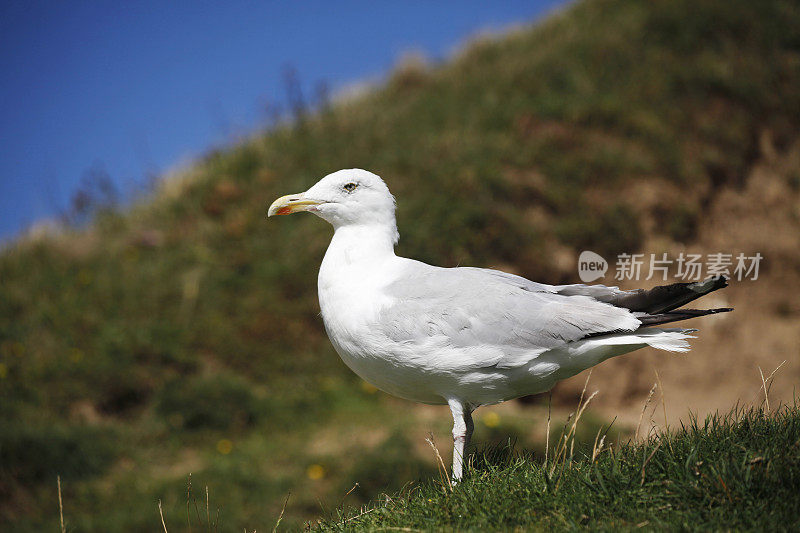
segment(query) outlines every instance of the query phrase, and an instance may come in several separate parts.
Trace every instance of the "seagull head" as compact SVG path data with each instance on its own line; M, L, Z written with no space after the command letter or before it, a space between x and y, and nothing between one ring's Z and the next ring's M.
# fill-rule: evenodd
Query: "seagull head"
M395 200L383 180L375 174L361 169L345 169L327 175L305 192L283 196L273 202L268 211L268 216L292 214L301 211L309 211L331 223L336 229L347 226L386 226L396 233L395 212Z

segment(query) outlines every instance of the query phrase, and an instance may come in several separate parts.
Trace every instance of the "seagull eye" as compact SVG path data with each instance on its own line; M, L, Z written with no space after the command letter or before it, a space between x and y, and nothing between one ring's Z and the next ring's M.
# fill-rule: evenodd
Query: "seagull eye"
M351 182L344 185L343 188L346 192L350 193L354 191L357 187L356 183Z

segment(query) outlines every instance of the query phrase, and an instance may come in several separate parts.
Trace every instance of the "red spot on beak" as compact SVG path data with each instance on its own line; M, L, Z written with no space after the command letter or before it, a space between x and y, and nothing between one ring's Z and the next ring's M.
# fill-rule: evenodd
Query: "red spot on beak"
M287 206L279 209L276 214L279 215L284 215L291 214L292 210L291 211L291 207Z

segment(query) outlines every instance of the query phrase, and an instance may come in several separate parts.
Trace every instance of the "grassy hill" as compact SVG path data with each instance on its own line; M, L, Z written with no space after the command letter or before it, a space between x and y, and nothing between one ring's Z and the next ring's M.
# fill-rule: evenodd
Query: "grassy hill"
M318 316L315 278L331 229L310 215L266 222L266 208L275 197L305 189L329 171L357 166L382 174L398 199L399 253L441 265L497 266L545 282L575 282L575 258L585 248L610 257L619 252L757 247L770 258L757 289L731 287L731 294L747 295L737 316L705 338L731 361L755 356L790 360L784 371L795 383L800 369L796 360L798 303L789 297L800 284L796 235L800 229L800 11L794 2L635 1L583 1L533 27L474 43L444 65L401 64L382 85L361 96L337 102L234 147L211 152L187 170L166 178L151 198L123 211L101 210L87 228L19 239L0 254L0 518L22 532L57 527L55 477L62 475L65 509L73 530L153 531L155 500L162 499L167 521L183 524L189 472L196 493L208 484L222 511L221 530L263 529L277 517L287 493L292 492L283 525L296 526L338 506L355 482L348 506L437 473L424 434L448 435L448 415L434 408L412 408L361 383L339 360L328 343ZM531 432L532 421L546 412L539 404L479 420L478 442L515 436L523 447L541 447L542 431ZM715 361L713 371L692 370L686 386L708 395L722 385L736 390ZM636 388L614 387L628 403L652 383L636 377ZM598 416L586 431L589 440L605 418ZM756 377L754 363L741 372Z
M606 531L635 530L708 530L796 531L800 523L797 505L800 486L800 414L794 405L767 417L760 409L710 417L703 422L693 421L677 432L659 434L637 444L627 443L598 452L590 447L574 455L544 461L505 449L491 449L477 452L473 474L453 490L432 479L400 494L388 495L368 507L340 512L317 525L317 531L438 531L569 530L586 529Z

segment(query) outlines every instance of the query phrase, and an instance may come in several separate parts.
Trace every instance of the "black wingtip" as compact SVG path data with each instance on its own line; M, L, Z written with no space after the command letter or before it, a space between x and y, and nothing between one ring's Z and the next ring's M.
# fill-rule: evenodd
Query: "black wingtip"
M680 321L715 314L733 311L733 308L718 308L714 309L680 309L663 313L637 317L644 326L651 326Z
M717 275L698 282L682 282L659 286L649 290L640 290L624 293L612 302L616 306L625 308L632 311L645 312L651 314L658 314L675 310L701 297L714 291L728 286L728 277L723 275Z

